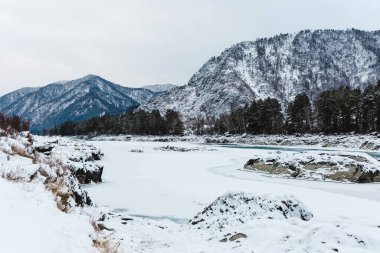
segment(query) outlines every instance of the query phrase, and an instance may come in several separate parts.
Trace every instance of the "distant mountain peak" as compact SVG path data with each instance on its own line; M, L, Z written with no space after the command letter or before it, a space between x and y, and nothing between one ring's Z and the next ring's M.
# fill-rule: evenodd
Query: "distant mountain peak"
M83 80L98 79L104 79L100 77L100 76L92 74L88 74L86 75L81 78L78 78Z
M320 91L336 88L343 85L348 85L352 88L363 87L380 79L380 31L367 32L355 29L347 30L306 30L292 34L282 34L268 38L260 38L254 41L247 41L239 43L225 50L218 57L213 57L207 62L192 76L187 85L159 95L142 105L139 109L148 110L159 109L162 113L169 109L173 109L179 111L185 119L200 118L213 118L249 103L256 99L277 98L284 107L298 94L304 92L313 100Z
M24 88L0 97L0 111L9 115L18 115L25 119L32 119L31 129L35 131L39 131L59 125L68 120L79 121L104 114L119 114L136 108L142 103L152 98L155 94L149 90L124 87L106 80L97 75L87 75L83 77L75 80L64 82L56 82L40 88Z

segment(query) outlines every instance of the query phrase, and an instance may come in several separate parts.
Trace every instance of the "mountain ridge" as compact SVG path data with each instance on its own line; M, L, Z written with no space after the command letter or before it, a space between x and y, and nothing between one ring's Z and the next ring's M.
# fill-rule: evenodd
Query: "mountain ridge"
M174 89L179 86L172 84L155 84L153 85L147 85L142 87L142 88L147 89L153 92L157 93L168 92Z
M282 34L267 38L260 38L254 41L246 41L236 44L225 50L218 57L212 57L192 76L187 85L164 94L160 94L149 101L141 105L140 109L150 111L157 108L162 113L168 109L178 110L186 120L198 118L213 118L249 103L255 99L263 99L270 97L278 99L284 108L297 94L304 92L313 100L320 91L346 85L352 88L363 87L380 79L380 31L373 31L369 32L354 29L346 30L333 30L306 30L292 34Z
M68 120L79 121L105 113L110 114L117 114L137 108L143 102L153 97L155 94L148 90L140 88L129 88L113 83L95 75L88 75L81 78L70 81L52 83L40 88L24 88L5 95L0 98L0 110L7 115L16 115L26 119L31 119L31 127L32 131L39 132L45 129L50 128L63 123Z

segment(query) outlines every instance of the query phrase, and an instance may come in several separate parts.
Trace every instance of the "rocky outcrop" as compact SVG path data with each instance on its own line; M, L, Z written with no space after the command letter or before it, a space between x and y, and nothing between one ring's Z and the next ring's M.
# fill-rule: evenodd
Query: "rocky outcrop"
M46 143L44 138L39 137L35 137L37 144L35 144L35 150L44 154L49 154L52 159L59 159L63 166L69 169L78 180L80 184L98 183L102 182L103 166L97 163L104 155L101 150L87 143L77 140L74 141L67 138L54 137L54 139Z
M374 182L380 182L380 167L379 162L367 155L363 154L355 154L331 152L306 152L296 153L290 152L284 153L278 152L275 154L270 154L263 158L254 158L249 160L244 167L246 169L260 171L271 174L287 177L299 178L317 180L330 180L342 182L369 183Z
M231 236L231 234L224 235L227 236L221 240L219 241L222 242L227 242L228 240L233 242L234 241L240 242L236 240L243 239L247 238L247 235L242 233L236 233L235 235Z
M73 170L74 175L76 176L78 180L81 184L100 183L102 182L103 166L99 165L95 165L94 168L89 169L85 166L82 168L74 168Z
M257 219L279 219L298 218L304 221L312 219L313 215L303 204L294 198L284 197L275 197L268 195L262 195L262 196L249 193L229 193L220 197L193 218L189 223L192 226L198 229L212 229L221 230L225 228L229 228L239 226Z
M92 202L86 191L82 189L81 184L75 174L71 171L69 167L60 165L60 162L50 157L37 157L34 161L40 164L39 169L30 177L30 181L42 182L45 186L53 195L57 204L57 207L62 211L66 212L70 211L73 207L83 207L87 206L92 205Z

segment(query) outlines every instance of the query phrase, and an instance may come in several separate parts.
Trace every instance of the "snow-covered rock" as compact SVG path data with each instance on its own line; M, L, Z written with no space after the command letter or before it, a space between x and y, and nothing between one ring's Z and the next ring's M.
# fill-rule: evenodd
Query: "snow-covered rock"
M40 136L35 136L34 139L35 143L34 144L36 150L39 150L46 154L52 158L59 160L62 164L71 170L77 178L81 184L96 183L102 182L103 166L94 162L100 160L103 154L99 149L82 141L69 139L70 138L52 137L48 138Z
M312 31L308 30L293 34L283 34L273 37L238 43L222 52L220 56L211 58L198 72L194 74L186 86L181 87L155 97L139 108L143 110L159 109L163 114L167 109L173 109L180 112L183 117L188 120L196 117L211 118L245 105L254 99L277 98L284 106L298 94L304 92L313 100L320 91L336 88L343 85L347 85L353 88L363 87L380 79L380 31L368 32L352 29L344 31L336 30L320 30Z
M218 198L190 221L189 223L199 229L219 229L228 228L251 222L252 220L259 219L280 219L297 218L306 221L310 220L313 216L311 212L301 203L293 197L275 197L268 195L261 196L248 193L228 193Z
M251 159L245 164L244 168L252 170L261 171L271 174L290 177L317 180L330 180L346 182L356 182L361 183L380 182L380 162L368 155L363 153L354 153L326 151L321 151L285 152L277 151L275 152L269 152L265 154L255 155L255 158Z
M380 150L380 138L372 135L328 135L308 134L299 136L293 135L248 135L245 134L241 135L235 135L227 137L223 135L198 137L198 140L208 144L240 144L259 145L282 146L311 146L321 148L348 148L377 151Z
M193 147L195 148L180 147L168 145L169 146L165 146L155 147L154 150L165 151L183 152L201 151L216 151L216 149L214 149L203 147Z

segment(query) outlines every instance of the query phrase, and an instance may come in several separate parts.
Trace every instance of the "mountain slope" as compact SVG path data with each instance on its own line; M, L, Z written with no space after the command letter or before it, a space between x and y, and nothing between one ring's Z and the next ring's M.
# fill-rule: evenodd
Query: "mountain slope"
M170 91L179 86L171 84L156 84L154 85L150 85L144 86L141 88L147 89L155 93L159 93L166 92Z
M4 108L5 107L15 102L21 98L22 97L28 94L37 90L39 88L26 87L7 94L1 97L0 98L0 110L1 112Z
M255 99L271 97L279 99L284 107L298 94L304 92L313 100L321 90L333 89L342 85L348 85L353 88L365 86L369 83L373 83L380 79L380 31L370 32L361 31L352 29L344 31L332 30L303 31L296 34L283 34L271 38L261 39L251 42L242 42L226 50L219 57L213 57L192 77L187 85L173 90L169 93L159 95L141 106L140 109L147 110L159 109L162 113L168 109L174 109L178 111L187 119L198 117L209 118L228 112Z
M144 102L154 96L154 93L145 89L134 89L121 86L110 82L97 76L89 75L79 79L63 83L54 83L38 89L33 90L24 94L20 90L0 98L1 103L0 107L5 114L12 115L18 115L25 119L31 119L32 123L31 130L38 131L58 125L68 120L78 121L82 120L105 113L110 114L118 114L128 110L136 108L139 104Z

